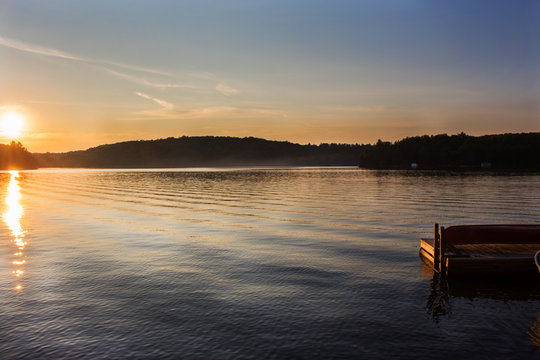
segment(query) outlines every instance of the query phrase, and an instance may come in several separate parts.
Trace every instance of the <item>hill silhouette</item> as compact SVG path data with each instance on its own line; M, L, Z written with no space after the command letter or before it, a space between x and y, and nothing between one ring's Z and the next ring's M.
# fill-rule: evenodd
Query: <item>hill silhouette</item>
M12 141L9 145L0 144L0 170L13 170L34 169L38 167L38 162L32 154L28 152L26 148L19 142Z
M250 137L243 138L206 136L202 137L185 137L152 140L130 141L94 147L83 151L75 151L63 153L56 153L34 154L39 163L40 167L72 167L95 168L159 168L192 167L249 166L341 166L350 165L354 166L358 164L358 157L363 145L337 144L303 145L282 141L271 141L263 139Z
M98 168L171 168L194 167L255 166L358 166L369 169L410 169L413 163L417 169L436 169L473 170L477 169L540 170L540 133L504 134L497 135L471 136L462 133L455 135L440 134L409 137L392 143L379 140L375 145L337 144L302 145L284 141L273 141L251 137L242 138L205 136L201 137L184 137L153 140L130 141L98 146L85 150L60 153L29 154L20 143L13 143L9 146L4 146L4 159L9 158L21 164L22 168L47 167Z
M449 136L445 134L428 136L428 135L406 138L392 143L379 140L376 144L363 146L359 154L359 166L363 168L378 169L409 169L413 163L419 169L475 169L540 170L540 133L504 134L497 135L471 136L463 133Z

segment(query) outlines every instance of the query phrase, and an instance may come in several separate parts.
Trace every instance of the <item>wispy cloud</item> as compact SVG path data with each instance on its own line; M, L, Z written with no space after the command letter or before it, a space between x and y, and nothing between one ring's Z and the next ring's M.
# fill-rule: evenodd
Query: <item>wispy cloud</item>
M148 68L96 58L83 57L75 54L58 49L27 42L3 36L0 35L0 46L7 47L31 54L56 58L72 61L79 62L97 71L101 71L118 78L128 81L132 83L150 88L165 89L181 89L205 93L210 91L215 83L214 90L225 96L230 97L235 96L241 92L237 89L232 87L219 80L217 76L211 73L202 71L183 75L196 80L187 82L189 83L177 81L172 74L155 69ZM141 92L136 92L137 95L153 101L157 103L165 109L174 109L173 105L163 100L158 99Z
M184 117L189 118L211 117L225 115L223 114L239 113L239 109L236 107L206 107L208 108L193 109L183 114Z
M0 36L0 45L16 49L22 51L48 56L57 57L66 59L84 61L85 59L62 51L33 44L26 43L21 41Z
M87 58L75 55L64 51L35 44L33 44L10 38L0 36L0 45L12 48L17 50L40 55L65 59L75 61L79 61L89 63L106 65L110 65L129 70L164 75L170 75L167 73L159 70L141 67L107 60Z
M156 74L161 75L167 75L165 76L171 75L170 73L163 71L160 70L143 67L128 64L111 61L95 59L91 60L88 61L90 61L114 66L134 71L141 72Z
M188 84L183 84L166 82L155 82L136 76L129 74L124 73L113 70L106 67L99 66L100 67L95 67L117 77L127 80L134 83L151 87L165 89L171 88L180 89L191 89L195 90L198 87Z
M6 105L0 105L0 110L16 110L20 109L20 106Z
M58 101L42 99L29 99L22 102L25 104L51 106L74 107L79 107L94 108L98 107L103 108L112 108L125 109L130 107L130 104L123 103L117 102L112 103L108 102L95 102L87 100L83 101Z
M329 110L336 112L362 112L377 113L395 111L400 109L397 107L393 107L381 105L365 106L359 105L357 106L338 106L330 107Z
M191 77L196 78L213 81L218 81L216 75L212 73L208 72L201 71L197 72L192 72L188 74Z
M201 120L216 119L229 120L233 119L236 120L243 119L248 120L257 119L281 119L288 116L287 114L279 111L259 108L244 108L232 106L208 106L199 108L185 109L176 109L168 110L164 108L152 109L137 112L132 115L121 119L126 121L133 120L165 119L174 120L201 119ZM140 96L147 94L138 94Z
M151 109L138 112L131 116L122 119L125 120L137 120L160 119L173 119L177 120L190 119L203 119L218 118L232 114L238 117L241 113L240 108L232 107L217 106L213 107L196 108L187 110L158 108L159 109ZM145 94L137 94L140 96Z
M141 97L152 101L163 107L165 109L170 111L174 109L174 105L164 100L159 99L151 96L147 94L140 92L135 92L135 94Z
M215 89L222 94L226 96L233 96L239 93L239 90L238 90L227 85L222 83L218 83Z

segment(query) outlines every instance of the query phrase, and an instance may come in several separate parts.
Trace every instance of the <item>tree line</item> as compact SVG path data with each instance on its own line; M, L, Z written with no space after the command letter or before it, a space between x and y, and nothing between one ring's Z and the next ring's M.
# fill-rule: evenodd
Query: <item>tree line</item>
M440 134L439 135L408 137L393 143L380 140L376 143L371 145L324 143L317 145L310 144L304 145L283 141L272 141L251 137L240 138L234 137L215 137L211 136L170 138L154 140L129 141L99 146L85 150L60 153L29 153L20 142L12 142L8 145L0 145L0 169L29 169L41 167L84 168L154 168L244 166L358 166L369 169L410 169L411 167L421 169L495 169L540 170L540 133L532 133L489 135L475 137L462 133L455 135Z
M9 145L0 144L0 169L5 170L30 169L34 169L38 167L38 162L36 158L19 142L12 141Z
M124 168L160 168L183 167L256 166L336 166L357 165L361 145L339 144L302 145L283 141L272 141L251 137L242 138L205 136L201 137L184 137L154 140L130 141L107 145L103 145L86 150L61 153L34 154L41 167Z
M363 168L378 169L408 169L412 167L420 169L493 169L540 170L540 133L486 135L477 137L462 133L455 135L440 134L440 135L409 137L392 143L379 140L376 144L364 146L359 153L359 166Z

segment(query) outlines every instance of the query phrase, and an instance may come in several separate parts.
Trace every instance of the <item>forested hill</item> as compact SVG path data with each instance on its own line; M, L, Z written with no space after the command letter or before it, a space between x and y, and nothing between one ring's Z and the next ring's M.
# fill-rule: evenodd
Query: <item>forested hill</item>
M103 168L158 168L191 167L252 166L356 166L371 169L410 169L413 163L419 169L437 169L470 170L481 169L540 170L540 133L504 134L499 135L471 136L462 133L457 135L428 135L406 138L392 143L379 140L376 144L370 145L331 144L303 145L282 141L273 141L250 137L245 138L227 137L185 137L138 141L131 141L99 146L87 150L61 153L29 154L19 142L0 148L0 154L4 154L2 166L7 169L7 159L20 163L19 168L48 167Z
M0 144L0 170L11 170L34 169L38 167L36 159L27 150L23 145L19 142L12 141L9 145Z
M379 140L376 144L363 146L359 154L359 166L363 168L380 169L409 169L413 163L419 169L453 169L460 170L477 169L540 170L540 133L505 134L474 137L463 133L456 135L440 135L412 137L403 139L392 143Z
M270 141L258 138L215 137L207 136L205 137L189 137L171 138L155 140L131 141L99 146L82 151L76 151L64 153L56 153L34 154L40 167L72 167L95 168L160 168L185 167L253 166L329 166L358 165L358 157L363 145L335 144L303 145L282 141Z

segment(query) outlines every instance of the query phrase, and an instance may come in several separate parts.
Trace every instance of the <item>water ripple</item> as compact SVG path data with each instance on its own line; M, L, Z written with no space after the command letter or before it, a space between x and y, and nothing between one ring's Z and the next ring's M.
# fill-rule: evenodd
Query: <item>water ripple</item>
M418 237L430 236L432 223L540 223L540 175L472 173L468 174L398 171L366 171L353 168L333 169L300 169L62 170L20 172L18 180L24 216L19 219L26 240L23 290L14 292L14 276L0 278L0 352L4 358L63 358L67 359L126 358L278 358L404 358L406 354L430 354L444 342L446 358L467 357L490 358L503 354L509 358L526 358L538 350L540 289L529 285L527 294L503 290L476 291L471 298L454 291L435 289L418 258ZM0 249L0 271L11 274L10 228L4 227ZM452 310L426 317L426 307L438 301ZM0 185L5 195L11 176L0 172Z

